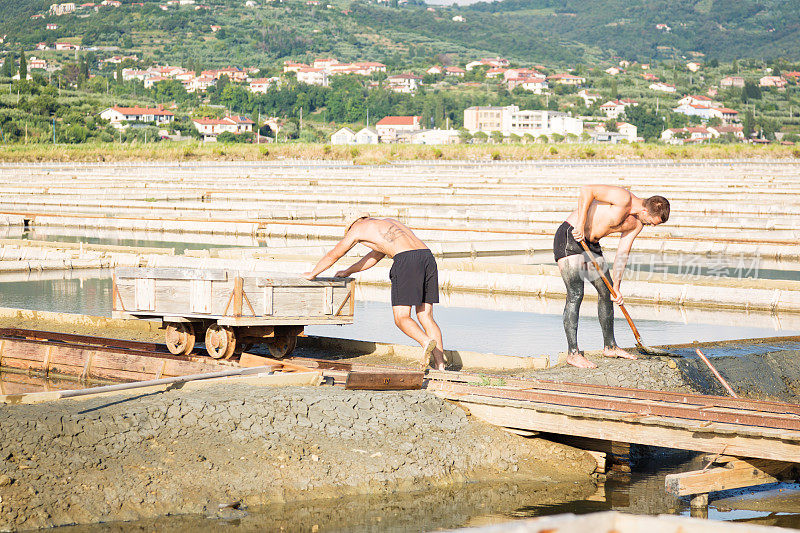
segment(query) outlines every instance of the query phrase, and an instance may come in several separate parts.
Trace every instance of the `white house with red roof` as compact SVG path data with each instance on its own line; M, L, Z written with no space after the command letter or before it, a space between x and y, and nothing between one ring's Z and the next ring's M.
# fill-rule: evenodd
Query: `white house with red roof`
M311 85L317 85L325 87L329 86L328 74L323 68L305 67L296 71L297 81Z
M145 123L155 122L158 125L167 124L173 121L174 117L173 113L164 109L162 105L159 105L155 108L145 108L136 106L132 107L128 107L114 106L106 109L99 114L101 118L109 121L111 125L119 129L123 129L127 127L126 123L136 122Z
M677 89L676 89L675 85L661 82L657 82L650 85L649 88L652 90L669 93L675 93Z
M415 92L418 86L421 85L422 79L421 77L413 74L403 73L404 74L395 75L387 77L387 80L390 90L400 93L411 93Z
M630 99L611 100L600 106L600 110L609 118L617 118L624 113L626 108L629 106L638 106L638 102Z
M439 75L443 73L444 71L444 67L438 65L434 65L427 70L426 71L427 74L435 75Z
M210 118L193 119L193 123L196 129L205 137L213 137L221 133L226 132L237 134L252 132L255 122L248 118L241 116L231 115L220 119Z
M787 84L787 80L781 76L763 76L759 81L759 87L774 87L779 89L784 88Z
M725 123L730 123L738 120L738 111L728 108L720 106L705 105L699 104L682 104L672 110L675 112L689 116L696 116L705 121L709 120L713 118L718 118Z
M277 77L272 77L270 78L261 78L255 79L250 81L248 87L249 91L256 94L266 94L270 87L275 86L281 79Z
M36 56L31 56L27 61L28 69L47 69L47 63L45 59L41 59L34 57Z
M509 66L509 62L507 59L496 57L498 58L486 58L474 61L467 63L465 67L467 71L471 71L473 69L480 66L487 66L491 68L500 68Z
M518 87L532 92L536 94L541 94L550 87L544 75L534 75L532 76L523 76L508 78L505 81L508 90L510 91Z
M686 95L678 101L678 105L696 105L715 106L720 105L710 97L702 95Z
M714 138L714 134L707 128L703 126L694 126L696 127L673 128L667 129L661 133L661 140L670 144L681 144L705 142Z
M504 74L507 69L502 67L494 67L487 70L485 74L486 78L491 78L504 77L505 80Z
M714 137L718 137L726 135L730 135L734 138L738 140L744 140L745 138L742 125L727 124L724 125L709 127L707 129L714 134Z
M449 76L464 77L466 73L464 69L454 66L449 66L444 69L445 75Z
M66 42L56 42L55 45L55 50L60 51L67 51L80 50L80 46L78 45Z
M290 61L286 60L288 61L284 61L283 72L285 73L292 72L296 72L304 68L308 68L311 66L304 63Z
M410 133L421 130L421 126L422 116L388 116L383 118L376 123L375 127L381 143L390 142L396 142L406 136L410 137Z

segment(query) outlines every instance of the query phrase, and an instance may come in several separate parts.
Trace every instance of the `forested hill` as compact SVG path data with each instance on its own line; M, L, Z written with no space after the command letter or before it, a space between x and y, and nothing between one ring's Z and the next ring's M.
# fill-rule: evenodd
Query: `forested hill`
M628 58L669 57L673 54L685 55L694 50L725 61L741 58L773 59L782 57L796 59L800 53L800 3L796 0L572 0L504 0L490 3L483 2L470 6L468 10L493 15L500 25L502 20L515 21L515 26L536 28L555 39L590 43L606 52Z
M508 0L470 5L431 8L417 0L398 6L395 0L388 5L359 0L196 0L196 4L180 6L161 0L122 0L122 6L82 7L74 13L59 16L47 15L51 0L0 0L0 36L6 35L5 49L33 48L38 42L69 41L89 47L117 47L121 51L138 51L158 61L193 62L198 65L266 66L278 60L330 55L342 60L376 60L392 65L414 64L414 60L447 53L456 61L497 54L520 62L555 64L590 63L615 56L641 60L687 57L695 51L720 60L740 58L800 58L800 0ZM58 25L57 29L46 29L47 23Z

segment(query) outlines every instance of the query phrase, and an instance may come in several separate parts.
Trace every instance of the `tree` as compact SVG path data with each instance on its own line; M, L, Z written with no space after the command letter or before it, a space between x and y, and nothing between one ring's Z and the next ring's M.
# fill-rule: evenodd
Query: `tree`
M617 123L615 119L609 119L609 120L605 122L605 128L607 132L619 132L618 128Z
M19 75L21 81L27 79L27 62L24 50L20 53L19 68Z
M754 118L751 110L747 108L743 121L743 133L746 139L749 139L752 135L754 131Z
M473 136L473 139L478 142L481 143L485 143L488 138L488 136L485 132L481 131L477 131Z
M504 138L504 136L502 132L496 130L491 132L490 136L492 140L493 143L498 144L502 143Z
M461 143L467 144L471 141L473 137L471 133L465 128L460 128L458 131L459 138Z
M639 134L646 140L655 140L660 138L661 133L664 129L664 119L652 109L644 105L637 106L628 106L625 111L625 117L626 121L636 126Z
M14 70L15 56L13 52L9 52L5 57L3 64L2 71L0 71L0 75L4 77L11 78L14 74Z

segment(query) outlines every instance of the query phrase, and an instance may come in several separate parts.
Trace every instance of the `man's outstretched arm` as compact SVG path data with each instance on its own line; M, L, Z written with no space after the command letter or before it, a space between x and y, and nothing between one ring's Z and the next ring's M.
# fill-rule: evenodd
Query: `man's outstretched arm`
M605 185L588 185L580 187L579 202L577 212L578 218L572 233L574 238L579 241L584 240L585 237L583 233L585 227L589 209L594 200L622 208L630 207L631 203L631 195L629 191L620 187Z
M614 301L620 305L623 301L620 289L621 285L621 281L626 267L632 245L635 238L639 234L643 227L641 223L637 223L634 227L629 230L623 232L619 242L615 256L612 272L612 280L614 291L618 297Z
M346 236L321 258L311 272L304 273L303 276L310 280L314 279L322 272L328 269L349 251L358 241L354 231L350 231Z
M385 257L385 254L373 250L357 262L352 265L345 270L339 271L335 274L335 277L348 277L353 273L366 270L372 267Z

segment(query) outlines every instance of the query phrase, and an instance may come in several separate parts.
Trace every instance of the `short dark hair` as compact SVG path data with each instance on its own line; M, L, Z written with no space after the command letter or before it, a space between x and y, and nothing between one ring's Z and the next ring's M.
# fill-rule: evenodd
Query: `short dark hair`
M651 215L660 217L662 223L667 222L670 214L670 204L668 200L661 196L652 196L643 200L643 205Z

